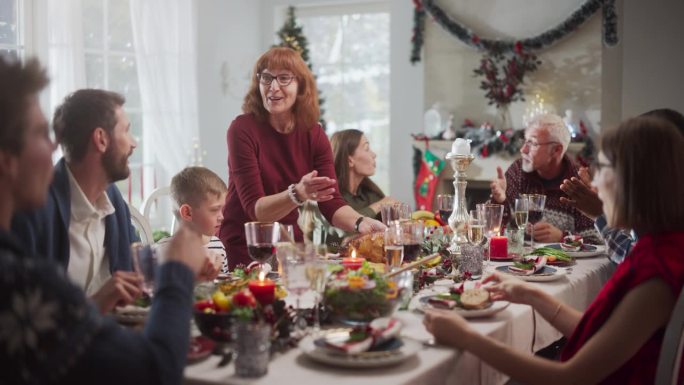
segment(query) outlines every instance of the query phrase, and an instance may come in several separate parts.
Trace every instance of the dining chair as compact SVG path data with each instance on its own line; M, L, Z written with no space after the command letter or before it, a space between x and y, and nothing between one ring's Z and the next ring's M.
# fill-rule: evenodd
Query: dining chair
M145 217L133 206L127 203L131 216L132 221L134 226L138 231L141 238L141 242L146 245L154 243L153 234L151 227L149 223Z
M682 348L684 344L684 287L680 294L672 313L670 320L667 325L660 352L656 374L655 385L673 385L678 383L678 379L682 357Z
M145 198L141 205L142 209L142 214L146 219L148 223L152 224L152 219L151 217L152 209L155 205L159 199L166 197L171 197L171 191L169 186L164 186L156 189L151 192L150 195ZM167 215L163 215L162 214L162 218L167 218L168 215L170 215L171 219L170 233L173 234L175 230L176 220L175 215L172 215L170 209Z

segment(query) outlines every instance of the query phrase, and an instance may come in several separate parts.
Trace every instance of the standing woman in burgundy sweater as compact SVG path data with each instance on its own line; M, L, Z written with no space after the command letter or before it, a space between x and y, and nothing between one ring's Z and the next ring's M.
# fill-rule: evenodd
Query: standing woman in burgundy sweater
M247 264L251 261L247 252L244 230L244 223L251 221L277 221L284 224L295 224L298 216L297 207L307 200L317 201L322 214L335 226L347 231L357 231L363 233L385 229L381 222L362 216L346 204L340 195L335 173L330 143L319 123L318 93L312 73L296 51L288 48L276 47L263 54L256 63L250 87L242 107L244 113L232 122L227 132L229 177L228 192L224 209L224 219L218 234L227 249L230 269L241 263ZM301 231L294 225L296 238L301 240Z

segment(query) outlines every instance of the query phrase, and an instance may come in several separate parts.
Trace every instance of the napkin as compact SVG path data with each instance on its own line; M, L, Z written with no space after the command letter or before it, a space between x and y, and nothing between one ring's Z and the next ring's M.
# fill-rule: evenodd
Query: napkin
M428 303L433 306L438 308L447 309L452 309L456 307L457 305L457 301L448 299L445 299L437 297L433 297L428 299Z
M355 334L365 334L365 338L352 340L340 341L334 341L326 340L325 345L334 350L343 352L347 354L357 354L365 352L390 340L398 335L402 327L401 321L391 318L379 318L370 323L367 327L353 330L350 335Z
M542 270L546 264L547 260L546 256L526 256L523 260L524 263L528 263L534 260L534 264L528 269L517 267L513 265L508 267L509 271L516 274L521 275L531 275L537 272Z
M565 251L578 251L582 248L583 242L583 238L579 235L571 235L564 236L563 241L560 245L561 249Z

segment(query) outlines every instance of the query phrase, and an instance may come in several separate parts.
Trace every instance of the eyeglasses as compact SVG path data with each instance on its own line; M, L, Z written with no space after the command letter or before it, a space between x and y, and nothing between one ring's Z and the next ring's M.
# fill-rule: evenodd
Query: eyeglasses
M592 174L594 174L601 171L602 168L613 168L613 165L612 165L608 163L603 163L597 159L593 161L592 161L590 167L591 165Z
M543 145L554 144L561 144L558 142L552 141L541 143L534 141L527 139L529 140L525 140L523 144L523 147L527 146L527 147L536 149L537 148Z
M284 87L290 84L295 78L295 76L290 74L282 74L275 76L268 73L261 73L256 75L262 85L270 86L275 78L279 86Z

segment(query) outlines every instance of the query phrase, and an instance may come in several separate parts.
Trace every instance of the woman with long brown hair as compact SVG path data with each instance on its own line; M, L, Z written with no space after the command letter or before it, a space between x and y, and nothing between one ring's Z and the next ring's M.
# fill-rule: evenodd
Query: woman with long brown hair
M653 383L665 329L678 296L684 285L684 174L684 137L672 123L653 117L641 117L627 120L617 128L604 133L593 183L603 204L603 210L610 226L635 230L639 240L584 313L567 306L532 284L495 274L484 280L494 282L489 289L494 299L502 299L529 305L569 339L558 362L521 353L476 332L459 316L442 312L428 312L423 322L440 343L470 351L495 368L526 384L548 384L552 378L554 384L644 384Z
M376 154L371 150L369 141L362 131L354 129L349 129L335 132L330 139L333 151L335 169L342 196L353 209L365 216L379 218L381 205L387 203L395 203L399 201L385 195L382 190L369 178L375 174L376 166Z
M229 183L223 221L218 235L227 249L231 269L240 263L249 264L243 223L251 221L277 221L281 223L294 225L297 221L297 208L307 200L316 201L322 213L333 225L346 231L357 231L363 233L384 229L383 223L359 214L345 203L340 194L336 179L330 143L319 123L319 111L316 85L312 74L298 52L288 48L276 47L269 50L260 57L255 65L251 84L243 105L243 114L237 117L230 125L227 136L228 148ZM295 238L301 239L301 231L295 226Z

